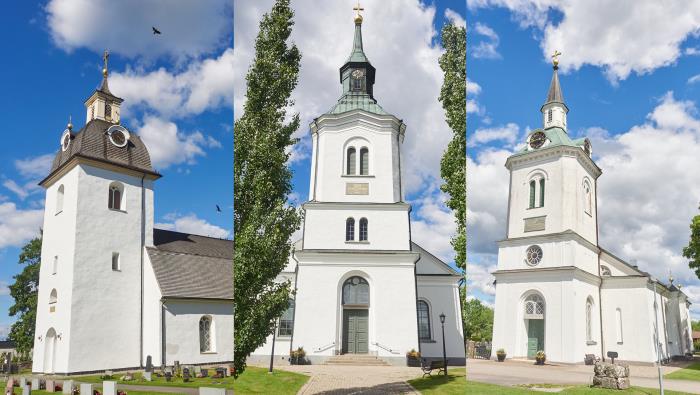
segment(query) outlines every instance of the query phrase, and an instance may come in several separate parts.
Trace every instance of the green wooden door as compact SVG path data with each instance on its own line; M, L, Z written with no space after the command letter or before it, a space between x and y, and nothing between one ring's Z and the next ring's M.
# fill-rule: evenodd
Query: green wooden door
M352 309L344 310L343 319L343 353L368 353L368 311L361 309L356 310Z
M528 319L528 332L527 355L528 358L535 358L536 353L540 350L544 350L544 319Z

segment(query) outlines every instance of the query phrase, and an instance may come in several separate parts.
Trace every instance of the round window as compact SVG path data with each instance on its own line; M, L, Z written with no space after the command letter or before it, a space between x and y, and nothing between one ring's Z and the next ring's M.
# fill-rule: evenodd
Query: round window
M526 251L526 261L528 265L533 266L539 264L542 258L543 254L542 250L539 246L535 245L528 247Z
M118 147L122 147L126 146L129 138L129 132L123 127L119 125L112 125L107 131L110 140L114 145Z

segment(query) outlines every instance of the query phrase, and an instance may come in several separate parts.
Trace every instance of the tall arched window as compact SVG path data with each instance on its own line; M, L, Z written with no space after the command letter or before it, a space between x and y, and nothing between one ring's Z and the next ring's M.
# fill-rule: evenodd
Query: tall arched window
M295 303L293 299L289 299L289 305L287 309L279 319L278 334L280 336L291 336L293 332L293 322Z
M343 305L369 305L369 285L364 278L358 276L354 276L349 278L344 282L342 290L342 301Z
M418 300L417 306L418 318L418 322L419 340L431 340L431 330L430 313L428 303L422 300Z
M531 180L529 184L529 208L534 208L535 206L535 198L536 182L535 180Z
M525 319L543 319L544 317L545 309L544 302L541 297L537 294L531 294L526 298L524 306L525 310Z
M353 147L351 147L347 149L346 164L346 174L351 175L355 175L356 173L356 149Z
M586 301L586 310L585 315L586 313L586 338L587 342L593 341L593 299L589 296Z
M51 291L49 299L49 304L53 304L57 303L57 291L55 288Z
M540 192L540 202L539 207L544 207L545 197L545 180L546 179L542 178L539 180Z
M112 182L109 187L108 208L115 210L123 210L123 203L124 189L123 184L116 182Z
M584 197L583 195L584 203L584 210L587 214L591 214L592 212L592 197L591 188L589 183L586 179L583 185Z
M347 218L346 221L346 241L354 241L354 234L355 222L354 218Z
M622 324L621 309L617 307L616 312L616 339L618 344L622 344L623 342L623 329Z
M361 218L359 224L359 241L367 241L368 239L368 220L365 218Z
M360 153L360 174L363 175L368 175L369 173L369 157L368 148L361 148Z
M213 351L212 332L212 318L207 315L200 317L199 324L199 332L200 348L200 352L209 352Z
M56 214L60 213L63 211L64 197L64 185L60 185L58 188L57 192L56 205Z

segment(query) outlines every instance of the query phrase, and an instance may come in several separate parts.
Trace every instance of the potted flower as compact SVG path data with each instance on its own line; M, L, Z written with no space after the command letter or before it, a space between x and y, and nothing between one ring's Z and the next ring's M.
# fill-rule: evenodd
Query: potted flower
M421 366L420 361L421 353L415 350L416 349L412 349L406 353L407 365L407 366L412 367L419 367Z
M301 365L305 364L305 358L306 354L304 349L302 348L304 347L299 347L299 348L290 352L290 363L293 365Z
M502 362L504 361L506 357L506 353L504 349L502 348L500 349L498 349L496 353L498 362Z
M535 357L537 366L538 365L544 365L544 363L546 359L546 355L543 350L541 350L537 352Z

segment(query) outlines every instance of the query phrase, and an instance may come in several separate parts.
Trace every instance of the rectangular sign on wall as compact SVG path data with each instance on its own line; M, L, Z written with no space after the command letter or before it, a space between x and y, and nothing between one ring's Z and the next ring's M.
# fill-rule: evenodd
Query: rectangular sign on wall
M540 216L538 217L524 218L524 232L541 231L545 230L545 222L546 216Z
M367 183L346 183L346 195L368 195L369 193L369 184Z

